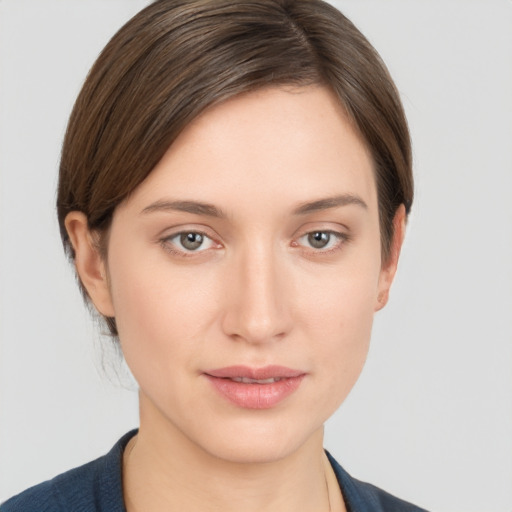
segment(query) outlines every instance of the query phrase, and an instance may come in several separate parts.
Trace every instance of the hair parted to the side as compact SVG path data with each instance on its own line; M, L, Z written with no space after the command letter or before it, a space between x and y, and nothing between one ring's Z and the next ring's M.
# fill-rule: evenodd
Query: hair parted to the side
M339 99L370 150L374 160L378 198L383 261L388 257L393 231L393 216L402 203L409 214L413 197L412 161L409 133L402 105L392 79L376 51L354 25L334 7L321 0L157 0L136 15L114 35L93 66L77 99L70 118L62 149L57 202L58 220L65 250L71 258L75 256L63 221L70 211L82 211L87 217L90 229L98 233L101 249L106 256L106 244L102 244L111 222L114 210L150 173L183 129L206 108L231 97L263 87L287 85L298 86L320 84L329 87ZM115 320L106 318L111 335L117 336Z

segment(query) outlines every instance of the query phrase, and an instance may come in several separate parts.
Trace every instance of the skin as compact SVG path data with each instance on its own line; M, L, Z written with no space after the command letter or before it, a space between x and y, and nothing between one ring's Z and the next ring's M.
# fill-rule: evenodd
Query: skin
M107 261L103 261L94 246L95 234L88 231L86 218L81 212L71 212L65 222L76 253L76 268L96 308L103 315L116 317L123 354L140 387L140 430L124 454L124 490L128 510L269 510L330 510L344 510L343 501L323 452L323 424L343 402L359 376L367 354L374 313L385 305L396 268L404 233L405 214L402 206L394 218L395 232L388 261L381 261L377 197L371 156L337 100L325 87L271 88L236 97L207 110L185 129L146 180L115 210L109 236ZM257 368L275 364L301 370L305 375L298 389L274 407L261 410L238 407L219 394L204 375L207 370L240 364ZM203 244L189 251L181 243L181 233L203 233ZM216 209L208 209L172 204L175 200L206 203ZM324 248L312 245L314 233L328 243Z

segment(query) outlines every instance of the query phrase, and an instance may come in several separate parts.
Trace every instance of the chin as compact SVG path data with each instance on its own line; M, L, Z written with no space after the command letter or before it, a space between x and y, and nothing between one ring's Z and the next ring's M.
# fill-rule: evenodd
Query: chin
M261 464L274 462L285 458L296 451L300 444L274 442L268 438L258 439L253 438L251 439L243 439L235 443L231 442L225 444L215 446L211 454L216 457L233 463L246 464Z
M196 439L189 439L211 456L228 462L242 464L259 464L275 462L287 458L309 443L317 443L320 449L322 448L323 436L323 424L315 427L306 425L302 422L297 422L293 425L287 422L263 421L254 418L247 421L237 421L235 425L225 426L217 432L214 427L207 432L202 431Z

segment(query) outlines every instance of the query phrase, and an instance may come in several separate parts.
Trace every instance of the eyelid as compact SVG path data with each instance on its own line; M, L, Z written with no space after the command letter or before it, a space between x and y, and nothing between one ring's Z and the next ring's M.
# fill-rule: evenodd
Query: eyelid
M204 226L190 225L182 225L166 230L158 237L159 244L168 252L174 255L185 257L189 257L198 256L212 249L219 249L223 247L221 242L219 241L219 237L212 233L212 229L208 229ZM199 249L195 251L191 250L181 249L173 242L171 240L183 234L187 234L192 233L198 234L210 240L213 247L208 247L204 249Z
M352 240L352 237L348 230L345 226L341 227L338 223L334 228L330 223L328 227L324 224L311 223L311 225L303 226L293 238L291 246L295 247L310 255L316 255L321 256L336 252L342 249L346 244ZM334 236L337 240L334 247L320 248L309 247L299 242L303 238L314 233L326 233Z

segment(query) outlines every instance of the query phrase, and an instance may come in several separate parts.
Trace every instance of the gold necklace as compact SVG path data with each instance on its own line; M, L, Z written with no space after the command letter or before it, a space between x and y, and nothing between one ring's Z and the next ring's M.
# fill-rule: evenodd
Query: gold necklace
M332 512L331 503L331 495L328 476L328 470L330 466L330 464L324 452L324 476L326 487L328 503L329 508L329 512Z
M325 457L324 478L325 482L327 495L328 505L328 512L332 512L331 497L331 490L329 482L328 473L328 469L331 468L330 464L326 456ZM129 457L134 448L136 440L136 436L134 436L128 443L125 448L123 456L123 472L125 472Z
M329 482L327 477L327 473L328 472L324 471L324 474L326 486L327 495L329 510L329 512L332 512L331 505L330 493Z
M328 457L324 453L324 473L326 484L328 500L329 512L347 512L343 496L340 490L336 475L329 461Z

